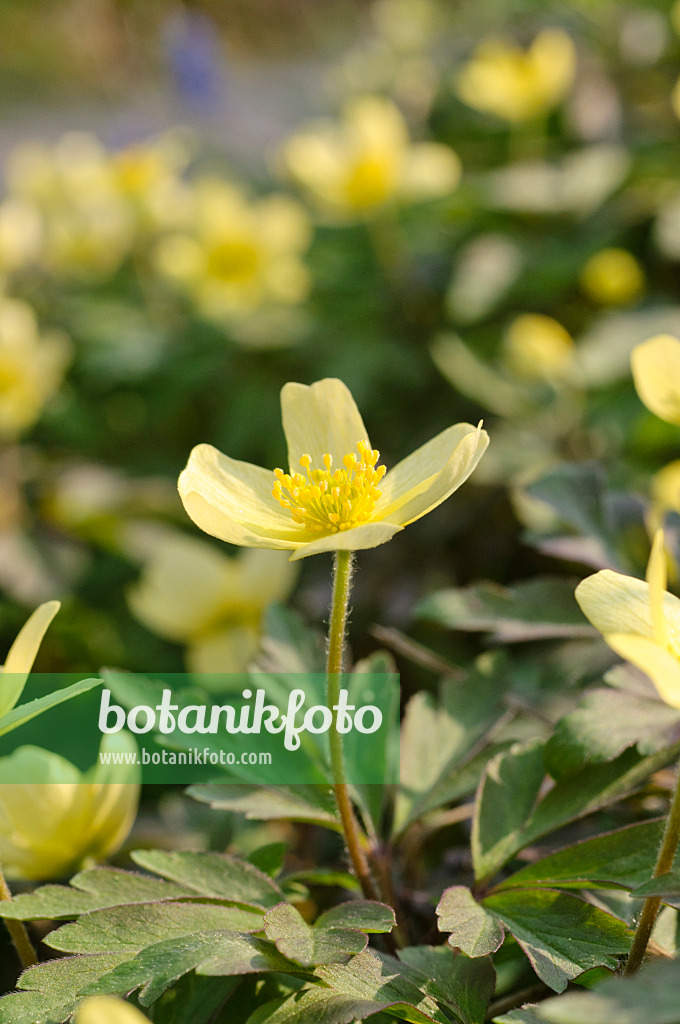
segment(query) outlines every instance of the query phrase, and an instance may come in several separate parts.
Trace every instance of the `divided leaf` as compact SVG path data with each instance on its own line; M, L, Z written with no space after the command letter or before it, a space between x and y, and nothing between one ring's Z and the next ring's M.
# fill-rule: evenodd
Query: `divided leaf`
M67 1018L80 1001L79 994L87 985L116 966L123 958L119 955L107 954L48 961L29 968L22 974L17 983L19 991L0 997L0 1024L59 1024Z
M224 854L209 852L170 852L159 850L134 851L131 856L134 861L145 869L179 884L186 886L202 896L227 900L259 908L269 908L283 899L282 891L272 878L250 863Z
M504 933L502 925L477 902L468 888L460 885L446 889L437 907L438 927L440 931L449 933L448 945L459 949L469 957L482 957L498 950L503 941Z

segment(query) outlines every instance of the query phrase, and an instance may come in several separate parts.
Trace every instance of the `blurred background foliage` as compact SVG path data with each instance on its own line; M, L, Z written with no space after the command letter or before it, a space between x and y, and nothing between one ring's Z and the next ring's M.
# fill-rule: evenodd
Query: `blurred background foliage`
M489 644L513 640L507 652L483 664L518 701L564 711L563 694L596 677L609 660L573 602L573 582L602 565L642 575L651 526L665 520L674 552L680 503L679 435L641 406L631 381L629 357L633 345L658 332L680 333L679 10L664 2L445 2L414 0L202 2L0 2L0 148L4 181L0 212L0 627L6 648L34 604L58 596L64 605L41 650L40 669L92 672L105 665L144 672L180 671L198 655L250 659L260 643L289 657L300 641L294 619L263 619L268 599L284 600L314 629L324 629L331 568L323 556L303 563L297 580L273 561L267 591L187 521L175 482L194 443L210 442L231 456L274 468L286 459L277 398L283 383L340 376L353 391L375 446L388 467L452 422L484 419L492 443L474 477L457 495L388 545L361 554L350 633L356 658L370 654L380 640L395 649L406 696L433 682L442 665L468 669Z

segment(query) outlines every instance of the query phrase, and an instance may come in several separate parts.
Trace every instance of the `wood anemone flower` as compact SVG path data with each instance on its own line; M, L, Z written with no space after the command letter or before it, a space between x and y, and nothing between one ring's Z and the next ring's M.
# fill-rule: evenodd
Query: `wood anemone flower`
M602 634L608 645L618 654L641 670L650 678L663 701L672 707L680 709L680 599L666 591L666 561L663 532L659 529L655 535L645 581L607 570L603 570L585 579L576 589L576 597L585 615Z
M488 436L482 429L463 422L447 428L388 471L379 462L379 452L371 448L363 421L349 390L340 380L329 378L309 386L288 382L281 391L282 420L288 447L289 472L269 470L225 456L207 443L195 446L177 484L186 512L204 532L235 545L292 550L291 560L326 551L369 549L390 540L395 534L442 503L469 477L488 445Z
M680 425L680 340L670 335L658 335L636 346L633 350L631 358L632 371L637 392L643 403L658 417L672 424Z

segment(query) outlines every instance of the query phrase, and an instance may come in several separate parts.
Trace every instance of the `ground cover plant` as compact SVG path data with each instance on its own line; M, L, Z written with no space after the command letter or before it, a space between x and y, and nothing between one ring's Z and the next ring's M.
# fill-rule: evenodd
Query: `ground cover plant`
M430 0L312 3L153 5L46 5L42 24L8 3L0 12L0 34L18 43L0 70L25 115L20 136L0 112L0 278L0 641L7 652L0 682L0 806L0 1024L388 1024L680 1024L680 373L679 8L661 1L445 4ZM254 691L265 678L284 705L301 678L316 680L331 728L300 745L306 782L245 762L194 784L151 784L133 761L144 738L123 730L77 746L78 710L106 689L125 711L157 701L169 674L183 679L182 706L213 703L224 672ZM399 745L376 737L368 756L340 726L340 691L372 704L376 679L399 673ZM150 130L139 97L163 97L172 116ZM43 722L54 721L54 749L36 739ZM38 106L55 124L31 119Z

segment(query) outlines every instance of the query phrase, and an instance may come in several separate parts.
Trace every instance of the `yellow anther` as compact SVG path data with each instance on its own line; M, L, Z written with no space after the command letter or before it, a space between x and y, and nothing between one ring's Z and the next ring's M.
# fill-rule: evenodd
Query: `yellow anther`
M371 520L381 493L377 486L385 473L385 466L376 466L379 456L378 450L372 450L365 439L357 443L358 456L352 451L342 458L342 468L333 470L333 459L329 453L322 455L323 469L311 469L312 457L305 453L299 459L300 466L306 471L306 477L298 471L291 476L278 469L274 470L275 480L272 491L273 496L291 515L294 522L315 533L333 533L346 530Z

